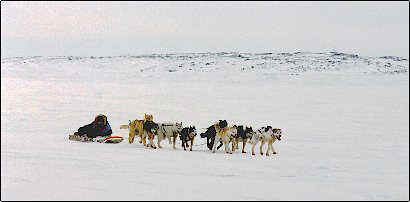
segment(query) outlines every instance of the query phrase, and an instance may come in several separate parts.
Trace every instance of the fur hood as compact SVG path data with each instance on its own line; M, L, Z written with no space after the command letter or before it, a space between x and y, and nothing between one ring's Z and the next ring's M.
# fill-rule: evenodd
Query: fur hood
M107 117L105 115L101 114L100 114L96 116L94 120L94 123L97 123L98 119L101 119L102 117L104 125L107 125Z

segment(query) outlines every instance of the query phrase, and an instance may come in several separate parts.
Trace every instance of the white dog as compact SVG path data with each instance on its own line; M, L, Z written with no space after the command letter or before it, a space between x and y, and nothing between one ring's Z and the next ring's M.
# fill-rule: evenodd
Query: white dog
M182 122L178 123L162 123L158 124L159 128L157 132L158 138L158 147L161 148L162 148L160 144L162 140L168 138L169 142L170 145L171 143L171 137L173 137L172 143L173 145L173 149L176 149L175 145L176 141L176 139L181 132L182 128Z
M266 156L269 156L269 151L272 150L272 154L277 154L272 145L275 141L275 140L279 140L280 142L281 138L282 130L278 128L273 128L270 126L266 126L268 127L263 127L257 130L252 137L251 141L250 141L252 145L252 155L255 155L254 149L256 144L260 141L261 141L260 150L260 154L263 155L263 146L267 141L268 143L268 148L266 152Z

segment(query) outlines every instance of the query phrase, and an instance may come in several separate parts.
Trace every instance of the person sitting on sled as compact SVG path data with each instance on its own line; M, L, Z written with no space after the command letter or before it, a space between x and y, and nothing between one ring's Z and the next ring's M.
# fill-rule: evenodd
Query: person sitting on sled
M112 134L112 130L109 123L108 123L106 115L100 114L98 115L97 115L92 123L86 125L79 128L77 132L74 133L74 135L79 136L85 136L89 138L95 138L98 136L106 137L111 135Z

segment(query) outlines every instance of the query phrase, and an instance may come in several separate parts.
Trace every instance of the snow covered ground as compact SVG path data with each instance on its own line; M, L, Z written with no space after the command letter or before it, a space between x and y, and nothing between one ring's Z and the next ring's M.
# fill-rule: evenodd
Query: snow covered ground
M2 58L1 63L1 200L409 200L409 59L394 57L365 57L342 53L300 53L252 53L205 53L104 57L48 57ZM246 148L248 153L224 154L222 149L213 155L203 144L204 140L197 137L193 152L184 151L178 143L176 151L164 140L162 149L147 149L137 142L130 144L126 141L112 145L108 144L69 142L67 134L92 121L96 114L103 113L107 115L115 135L128 136L127 131L118 127L135 118L142 118L145 112L153 114L155 122L182 121L184 126L195 125L201 132L216 120L225 119L230 123L250 125L257 128L267 125L282 128L284 132L283 140L273 145L279 154L267 157L258 154L250 156L250 144Z

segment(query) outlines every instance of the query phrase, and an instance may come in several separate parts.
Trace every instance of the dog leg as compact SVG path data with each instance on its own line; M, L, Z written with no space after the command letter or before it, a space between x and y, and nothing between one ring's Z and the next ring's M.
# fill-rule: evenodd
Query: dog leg
M268 147L266 152L266 156L270 156L269 155L271 148L272 144L270 140L268 143Z
M150 134L148 134L148 146L151 147L152 147L152 142Z
M178 137L174 135L173 140L173 149L176 149L176 145L175 147L176 143L176 138Z
M150 140L148 134L144 134L143 141L144 144L145 142L144 146L149 147L150 143L149 142Z
M156 148L156 147L154 143L154 138L155 138L154 134L150 133L150 142L151 148L157 149Z
M138 129L138 136L140 139L139 143L141 143L139 144L143 143L143 140L144 132L141 126L139 126ZM145 144L144 145L145 147Z
M207 145L208 149L212 151L213 149L214 141L212 141L212 137L211 139L208 135L206 138L207 138Z
M134 134L130 132L129 133L129 138L128 136L129 144L132 144L134 142L135 134Z
M219 148L223 146L223 142L221 141L219 141L219 147L218 145L217 150L219 150Z
M232 154L231 150L230 149L229 142L230 144L229 139L229 137L225 136L224 145L225 143L225 152L231 154Z
M232 139L231 144L230 152L232 155L234 151L233 150L234 144L233 146L234 142L233 144L234 139L233 141Z
M151 134L148 134L149 146L150 147L152 148L153 146Z
M146 137L144 134L141 138L141 140L144 146L146 146Z
M240 140L238 138L235 142L235 150L238 149L239 149L239 144Z
M242 153L247 153L244 151L247 139L243 139L243 140L242 144L243 142L242 147Z
M140 133L139 131L138 136L140 139L139 143L143 143L145 141L143 140L145 136L143 131L141 132Z
M274 148L272 144L271 148L272 146L272 154L277 154L277 153Z
M236 147L236 143L237 141L235 137L232 142L232 152L235 152L236 148L235 145Z
M229 147L228 143L224 140L223 141L225 148L225 153L229 153Z
M186 140L184 136L181 141L182 143L181 142L183 149L184 147L185 152L186 150Z
M157 136L158 139L157 140L158 144L157 142L158 146L158 148L162 149L160 148L162 148L160 144L160 143L162 140L161 136L163 135L159 134L158 133L158 138Z
M192 151L192 147L193 145L194 139L191 140L190 151Z
M261 141L260 150L260 154L263 155L263 146L265 143L265 141L263 140Z
M252 145L252 155L255 155L254 149L256 145L256 142L253 142Z
M219 143L220 139L218 135L215 137L215 140L213 145L212 152L215 153L216 149L216 145Z

